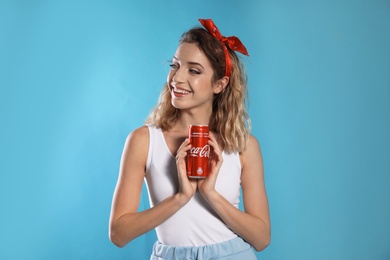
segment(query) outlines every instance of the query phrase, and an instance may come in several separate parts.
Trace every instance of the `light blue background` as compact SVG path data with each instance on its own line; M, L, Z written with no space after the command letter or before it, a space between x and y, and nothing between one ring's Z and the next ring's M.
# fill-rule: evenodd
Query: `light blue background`
M198 24L196 18L212 18L225 36L236 35L242 39L251 56L243 58L249 75L250 93L250 115L253 122L253 134L260 140L265 163L266 183L269 197L272 225L272 244L258 255L259 259L293 260L316 259L390 259L390 0L258 1L108 1L16 1L0 0L0 254L1 259L148 259L155 236L154 231L140 237L121 250L109 242L107 232L111 199L116 181L123 144L128 133L140 125L156 102L168 70L167 62L173 55L182 32ZM141 209L149 206L146 191L141 200Z

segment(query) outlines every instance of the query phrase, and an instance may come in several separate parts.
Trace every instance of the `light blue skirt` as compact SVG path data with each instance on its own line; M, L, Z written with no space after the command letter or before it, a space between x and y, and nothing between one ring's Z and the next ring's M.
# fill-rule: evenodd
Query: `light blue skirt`
M237 259L242 260L257 260L252 247L241 238L239 237L220 243L216 244L201 246L172 246L164 245L157 241L154 245L152 254L150 260L208 260L214 259L233 260Z

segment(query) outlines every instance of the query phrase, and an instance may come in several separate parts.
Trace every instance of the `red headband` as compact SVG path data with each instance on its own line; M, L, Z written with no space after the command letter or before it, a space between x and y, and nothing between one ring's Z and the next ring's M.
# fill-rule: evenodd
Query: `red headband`
M245 47L237 37L235 36L226 37L222 36L219 30L215 25L211 19L199 19L199 22L204 26L206 30L210 33L218 40L222 43L225 55L226 65L225 76L230 77L231 73L231 62L230 55L228 51L227 46L231 49L235 51L239 52L245 55L249 56L249 55Z

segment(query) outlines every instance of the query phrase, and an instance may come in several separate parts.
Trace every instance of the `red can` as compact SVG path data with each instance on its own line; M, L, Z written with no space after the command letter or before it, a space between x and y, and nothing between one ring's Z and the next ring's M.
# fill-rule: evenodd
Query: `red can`
M192 146L190 150L187 154L187 173L188 177L193 178L204 178L208 176L209 172L208 167L209 163L210 145L208 144L209 136L209 127L206 125L190 125L189 130L189 137L191 145Z

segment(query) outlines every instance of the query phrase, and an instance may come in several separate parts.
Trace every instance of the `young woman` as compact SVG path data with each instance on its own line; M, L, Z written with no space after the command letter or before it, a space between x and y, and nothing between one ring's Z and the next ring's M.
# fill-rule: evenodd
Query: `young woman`
M263 250L270 242L270 221L267 197L264 182L262 158L258 142L249 132L250 122L245 108L246 88L246 72L235 51L247 54L246 49L237 37L223 37L210 19L200 21L205 28L194 28L183 34L176 52L172 60L171 69L169 73L158 104L147 119L147 124L130 133L124 147L118 180L113 199L109 232L110 239L117 246L122 247L139 236L151 230L156 229L158 240L154 245L151 259L257 259L251 247L258 251ZM212 151L210 155L210 175L205 179L192 179L187 177L186 166L186 156L191 146L188 136L188 127L195 124L208 125L211 131L209 143ZM148 188L151 208L138 213L138 209L144 178ZM240 189L242 188L244 212L238 209Z

